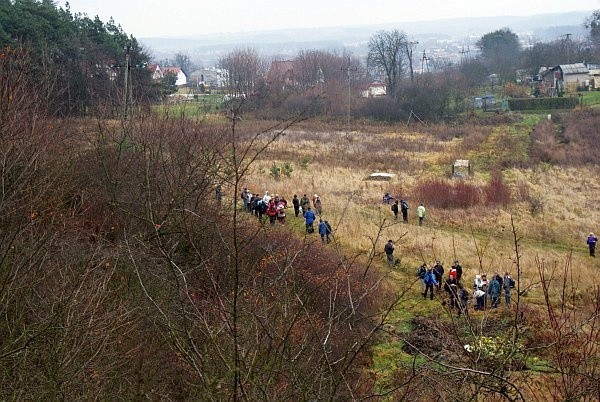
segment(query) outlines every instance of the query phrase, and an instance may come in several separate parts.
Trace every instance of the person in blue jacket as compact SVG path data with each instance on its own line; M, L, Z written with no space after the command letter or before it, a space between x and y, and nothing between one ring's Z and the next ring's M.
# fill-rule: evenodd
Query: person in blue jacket
M423 278L423 282L425 285L425 290L423 294L423 298L426 299L427 293L429 289L430 292L430 300L433 300L433 289L434 285L438 285L438 283L431 267L428 267L426 273L425 273Z
M598 238L593 234L595 233L590 233L587 239L587 244L589 248L589 252L591 257L595 257L595 249Z
M306 233L314 233L314 222L316 218L316 216L312 210L311 207L308 207L303 216L304 216L305 221Z
M325 243L325 237L327 233L327 227L325 223L322 219L319 219L318 230L318 232L321 237L322 243Z
M491 307L493 308L497 308L498 306L499 297L501 289L501 286L496 277L494 276L488 285L487 294L490 296L491 300Z

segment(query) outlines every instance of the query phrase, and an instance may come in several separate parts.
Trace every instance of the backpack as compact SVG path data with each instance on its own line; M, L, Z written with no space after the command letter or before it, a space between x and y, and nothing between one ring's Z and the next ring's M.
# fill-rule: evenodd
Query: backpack
M426 269L422 266L421 266L416 269L415 274L416 276L422 279L424 279L425 273L426 273Z
M514 288L515 286L515 282L513 278L511 277L509 277L509 284L510 288Z
M388 254L392 254L394 249L392 244L388 242L385 246L384 249L385 253Z
M423 276L423 281L425 284L429 284L433 283L433 273L429 272L426 272Z

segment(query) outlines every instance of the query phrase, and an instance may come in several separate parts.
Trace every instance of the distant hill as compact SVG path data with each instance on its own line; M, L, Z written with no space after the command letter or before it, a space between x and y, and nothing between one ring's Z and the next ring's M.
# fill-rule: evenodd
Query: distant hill
M293 56L299 49L316 48L314 49L349 49L358 56L365 54L369 38L378 30L401 29L427 46L431 46L437 41L446 42L450 41L457 45L473 45L481 35L502 28L509 28L518 34L520 38L532 41L547 41L557 39L568 32L575 38L583 38L586 33L583 23L593 12L580 11L558 14L542 14L530 16L508 16L469 18L459 18L442 20L345 27L330 27L299 29L197 35L184 37L140 38L140 42L146 46L157 59L170 57L177 52L187 53L194 60L200 61L206 65L212 65L222 55L235 48L250 46L267 55Z

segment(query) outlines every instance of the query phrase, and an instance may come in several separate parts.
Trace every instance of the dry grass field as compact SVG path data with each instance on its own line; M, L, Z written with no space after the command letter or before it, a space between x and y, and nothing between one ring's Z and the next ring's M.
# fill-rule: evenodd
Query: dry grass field
M381 225L386 223L376 247L380 252L387 239L399 239L396 250L404 265L410 268L415 267L424 259L429 262L439 259L448 267L456 257L460 260L469 279L481 271L513 272L514 241L511 226L512 215L523 256L523 283L535 282L539 279L535 259L560 265L571 255L574 271L583 276L582 286L598 285L597 272L600 263L588 256L585 240L590 231L599 232L600 212L597 206L600 178L588 168L568 167L553 167L547 164L521 168L505 168L502 172L503 180L510 189L511 201L506 205L493 206L477 205L468 208L446 209L426 205L427 215L424 227L418 227L416 213L419 200L415 194L415 187L424 180L434 178L450 182L462 180L450 178L452 159L468 157L476 161L502 157L502 151L512 157L516 152L500 147L497 153L493 147L494 138L515 129L510 125L478 129L462 138L440 135L441 127L419 127L418 131L402 126L365 128L349 134L329 128L307 126L294 127L267 150L256 163L247 183L251 190L262 194L266 191L282 194L290 200L294 194L311 196L317 193L323 201L324 217L333 224L337 240L347 251L368 253ZM387 192L394 196L407 199L410 205L408 225L394 223L390 206L382 202L382 196ZM490 168L474 163L474 176L466 182L482 186L490 179ZM282 175L277 179L271 175L271 166L289 163L293 169L289 177ZM375 181L365 180L372 172L387 172L397 175L390 181ZM481 268L475 243L485 248Z

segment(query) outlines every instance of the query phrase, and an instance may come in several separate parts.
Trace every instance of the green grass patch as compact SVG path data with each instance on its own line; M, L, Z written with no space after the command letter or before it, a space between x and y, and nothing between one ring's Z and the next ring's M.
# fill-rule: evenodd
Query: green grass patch
M529 161L530 135L534 119L530 119L527 124L520 123L508 126L500 126L495 128L492 133L481 145L478 149L471 151L467 158L473 161L478 171L488 171L497 168L503 168L509 166L517 165Z
M593 91L589 92L583 92L581 93L583 97L583 105L585 106L600 105L600 91Z
M162 115L170 115L191 118L205 117L210 114L218 113L222 107L222 95L210 94L198 94L185 101L163 104L156 107L157 112Z
M550 363L546 360L539 358L536 356L529 356L526 360L526 364L529 370L540 373L554 372L554 369L551 368Z

